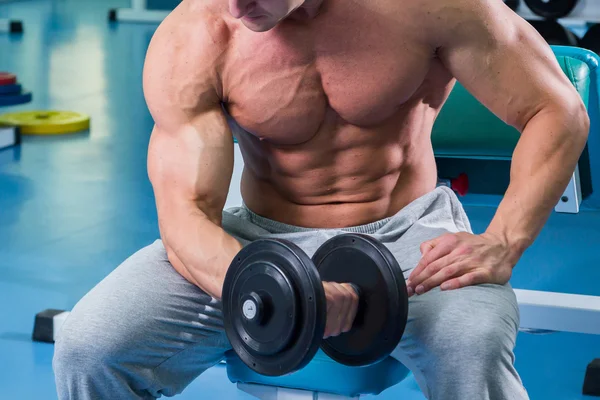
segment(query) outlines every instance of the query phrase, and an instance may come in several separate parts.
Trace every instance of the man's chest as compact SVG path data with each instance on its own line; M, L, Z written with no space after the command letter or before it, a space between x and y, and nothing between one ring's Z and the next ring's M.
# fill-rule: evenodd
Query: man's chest
M326 114L332 111L344 121L352 125L363 126L375 125L390 118L419 91L430 72L434 58L432 50L419 42L417 38L398 29L375 27L353 30L334 25L320 31L307 33L293 28L260 34L243 31L234 36L222 75L224 97L230 113L243 128L259 136L272 137L283 134L292 135L298 139L314 134L323 123Z

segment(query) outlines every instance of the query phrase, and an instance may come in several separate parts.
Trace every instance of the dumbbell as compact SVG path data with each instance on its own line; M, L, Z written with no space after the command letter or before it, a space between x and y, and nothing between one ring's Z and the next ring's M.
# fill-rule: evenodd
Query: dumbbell
M525 2L528 7L533 13L546 19L555 20L569 16L578 4L580 0L525 0Z
M260 374L268 376L281 376L300 370L308 364L320 348L332 359L344 365L361 366L375 363L387 357L397 346L404 332L408 314L408 296L403 273L394 256L381 242L367 235L349 233L336 236L325 242L311 258L295 244L284 239L260 239L244 247L234 258L225 277L222 300L225 331L234 351L249 368ZM348 283L357 291L359 298L357 315L350 331L323 340L327 315L327 303L322 282Z

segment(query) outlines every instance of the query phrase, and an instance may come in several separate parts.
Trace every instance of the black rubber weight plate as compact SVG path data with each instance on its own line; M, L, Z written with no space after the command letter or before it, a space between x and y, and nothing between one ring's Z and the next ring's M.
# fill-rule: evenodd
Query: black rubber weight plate
M588 29L586 33L583 37L579 45L584 48L592 51L596 53L596 54L600 54L600 24L595 24Z
M573 11L579 0L525 0L525 2L532 12L547 19L556 19L568 16Z
M344 234L332 238L320 247L313 258L323 282L353 283L360 288L361 295L358 315L350 332L324 340L320 348L333 359L345 365L358 366L373 364L387 357L397 346L404 332L408 315L408 299L405 281L400 267L391 252L380 242L366 235L356 234Z
M224 323L227 335L235 352L245 364L258 373L269 376L280 376L294 372L306 366L316 353L324 333L326 318L326 300L322 284L311 259L302 250L292 243L282 240L269 239L256 241L245 247L231 264L226 276L223 289L223 305ZM259 294L263 302L262 316L259 320L249 321L244 315L242 308L245 301L251 293Z
M553 20L532 20L528 21L546 41L549 45L579 46L579 39L574 33L567 28L563 26L558 22Z
M510 8L514 11L515 11L519 8L520 2L520 0L504 0L504 3Z

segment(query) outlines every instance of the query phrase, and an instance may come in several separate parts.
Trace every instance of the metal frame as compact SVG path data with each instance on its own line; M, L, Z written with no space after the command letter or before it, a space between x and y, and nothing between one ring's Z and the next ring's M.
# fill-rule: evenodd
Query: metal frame
M19 142L19 133L15 127L6 127L0 126L0 150L13 146L17 145Z
M7 19L0 19L0 33L21 33L23 29L22 26L22 22L20 21L11 20ZM19 26L21 30L15 30L15 25Z
M534 331L567 332L600 335L600 296L583 295L515 289L520 311L520 328L525 331L530 330Z
M579 166L577 165L570 181L561 198L555 207L555 211L559 213L579 213L580 207L582 200L582 195L580 181Z
M151 10L147 8L147 0L132 0L130 9L119 9L111 10L111 20L122 22L154 23L159 23L163 21L170 12L162 10Z

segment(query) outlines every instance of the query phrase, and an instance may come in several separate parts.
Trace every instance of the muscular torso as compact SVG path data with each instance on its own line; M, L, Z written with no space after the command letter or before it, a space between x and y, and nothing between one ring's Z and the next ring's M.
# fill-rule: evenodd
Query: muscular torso
M285 21L273 30L263 33L252 32L225 12L221 14L229 32L227 50L220 72L223 107L229 118L229 124L240 145L245 164L241 191L245 202L257 214L293 225L318 228L360 225L392 215L416 198L433 189L436 183L436 171L430 137L433 123L454 82L435 55L435 50L425 39L424 12L417 7L399 6L396 1L375 1L367 6L352 2L352 6L343 0L331 0L317 18L309 22Z

